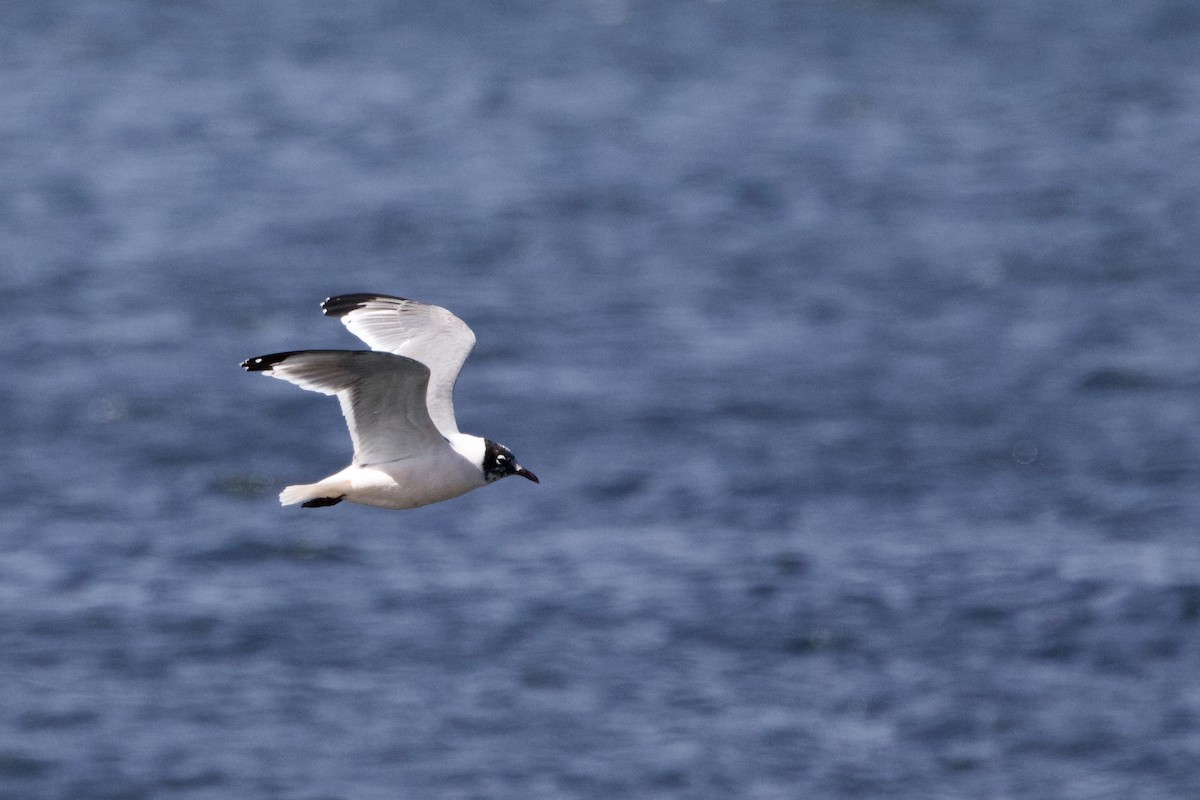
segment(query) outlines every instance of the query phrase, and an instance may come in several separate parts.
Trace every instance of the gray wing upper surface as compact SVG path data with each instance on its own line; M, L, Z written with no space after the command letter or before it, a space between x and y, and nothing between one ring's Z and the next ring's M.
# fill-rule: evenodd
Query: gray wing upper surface
M349 294L329 298L322 303L324 314L339 318L348 329L374 350L414 359L428 367L429 377L426 404L429 416L438 430L446 437L458 433L453 404L453 389L462 365L475 344L475 335L464 322L446 309L402 298L375 294Z
M424 364L411 358L384 352L314 350L282 353L249 359L243 365L246 369L291 382L302 388L338 397L354 444L354 463L364 466L420 456L435 448L447 447L446 441L425 407L431 370Z

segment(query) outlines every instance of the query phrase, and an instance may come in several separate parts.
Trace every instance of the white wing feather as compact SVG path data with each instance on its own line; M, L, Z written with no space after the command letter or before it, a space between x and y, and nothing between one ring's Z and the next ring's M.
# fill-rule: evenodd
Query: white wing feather
M446 447L446 441L430 417L425 402L430 373L428 366L410 358L382 352L328 350L281 353L249 359L243 365L246 369L288 381L305 389L338 397L354 446L354 464L361 466L375 465L422 455L434 448Z
M402 298L375 294L351 294L328 298L321 304L325 314L339 318L348 329L374 350L414 359L428 367L430 373L426 402L428 413L439 431L448 438L458 433L453 404L453 389L462 366L474 345L476 336L464 322L446 309Z

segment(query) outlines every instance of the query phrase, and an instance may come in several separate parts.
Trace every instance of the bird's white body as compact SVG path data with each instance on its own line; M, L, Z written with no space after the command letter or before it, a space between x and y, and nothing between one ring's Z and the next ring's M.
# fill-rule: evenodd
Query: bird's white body
M350 502L390 509L409 509L453 498L487 484L478 465L483 457L485 440L479 437L458 433L450 448L441 448L427 455L368 466L351 465L317 483L288 486L280 494L281 505L292 505L320 498L339 497Z
M387 295L356 294L327 298L321 306L327 315L339 318L347 328L373 348L369 351L317 350L284 352L249 359L241 366L338 399L354 445L352 465L318 482L288 486L279 494L282 505L326 506L345 501L391 509L408 509L450 499L509 475L519 475L537 483L537 476L521 467L504 445L458 431L452 403L453 388L462 365L476 340L464 322L443 308Z

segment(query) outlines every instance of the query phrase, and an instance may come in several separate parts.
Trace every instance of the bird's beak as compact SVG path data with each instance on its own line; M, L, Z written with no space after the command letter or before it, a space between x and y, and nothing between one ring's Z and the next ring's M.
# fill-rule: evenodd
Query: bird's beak
M530 471L518 465L513 474L521 476L535 483L540 483L540 482L536 475Z

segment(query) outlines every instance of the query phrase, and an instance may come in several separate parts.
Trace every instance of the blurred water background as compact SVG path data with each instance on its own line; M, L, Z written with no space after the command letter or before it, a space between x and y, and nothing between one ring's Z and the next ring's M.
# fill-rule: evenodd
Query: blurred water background
M196 798L1179 798L1200 796L1200 201L1200 6L1188 0L837 0L619 0L288 3L276 0L6 2L0 33L0 420L0 798ZM342 467L350 446L334 401L238 370L242 358L279 350L360 345L317 307L324 296L360 290L399 294L451 307L479 336L457 391L461 427L507 443L544 482L510 481L419 511L279 508L277 489Z

